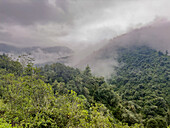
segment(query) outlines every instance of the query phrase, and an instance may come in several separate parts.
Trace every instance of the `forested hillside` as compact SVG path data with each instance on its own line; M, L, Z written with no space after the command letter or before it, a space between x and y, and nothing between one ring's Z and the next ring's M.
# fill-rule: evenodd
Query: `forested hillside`
M35 68L31 62L32 61L24 60L27 62L27 66L23 67L20 63L12 60L7 55L1 55L0 58L0 127L4 128L11 127L95 127L127 127L114 117L112 113L105 105L100 102L100 97L97 97L97 91L101 91L101 97L106 96L103 102L109 102L115 106L117 103L117 97L115 94L105 82L103 78L97 78L91 75L89 66L84 71L80 71L76 69L59 64L46 65L45 67L39 68ZM108 92L111 96L102 93L102 88L104 92ZM110 100L106 99L110 96ZM137 126L141 126L136 124L135 124Z
M140 114L140 118L142 122L143 122L145 126L150 127L152 122L152 127L157 127L161 121L163 125L158 127L164 127L168 124L170 124L170 56L168 56L168 51L165 53L151 49L145 46L139 47L134 47L127 48L121 48L118 50L119 54L118 61L120 65L116 70L117 74L112 76L109 80L109 83L115 87L114 90L116 92L120 95L127 109L135 113Z
M24 64L13 60L5 55L0 55L0 127L6 128L7 127L77 127L82 127L99 128L103 127L107 128L111 127L116 128L130 128L128 127L140 128L144 127L149 128L166 128L170 123L170 86L169 82L170 58L166 53L158 52L147 47L140 47L120 48L118 51L118 61L120 66L115 68L117 73L111 76L106 83L104 77L96 77L92 75L90 67L88 65L83 71L69 67L59 63L56 63L38 68L34 67L33 63L25 57L22 61Z

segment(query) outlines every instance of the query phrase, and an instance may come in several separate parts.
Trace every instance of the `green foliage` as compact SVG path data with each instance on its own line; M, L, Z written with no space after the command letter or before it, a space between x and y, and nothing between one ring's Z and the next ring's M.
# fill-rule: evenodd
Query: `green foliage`
M59 63L57 63L50 65L46 65L43 67L41 67L41 73L44 77L45 75L45 82L52 84L53 82L57 80L58 82L62 82L66 83L70 80L74 80L73 79L78 73L79 75L79 70L77 69L76 71L74 68L68 67L64 65Z
M22 66L18 61L14 61L9 57L7 55L3 54L4 55L0 55L0 69L4 69L9 73L14 73L16 75L21 75L21 74L23 70L22 71Z
M102 86L98 88L95 92L94 97L96 101L101 101L102 103L107 105L107 104L113 107L116 107L118 105L119 101L119 96L114 92L112 87L106 86Z
M144 124L147 124L146 127L160 127L166 127L169 119L168 112L169 112L170 100L170 85L169 87L170 57L166 55L165 56L162 52L158 52L145 46L142 46L138 47L134 47L126 48L119 49L118 63L119 62L121 67L117 67L116 72L117 70L117 76L113 75L111 79L108 80L110 84L116 85L114 90L120 94L125 102L125 106L126 105L126 101L130 101L138 107L134 109L133 111L131 107L126 107L126 109L134 113L140 114L142 116L142 120L144 120ZM166 122L161 125L162 126L159 126L160 122L154 119L158 116L163 120Z
M21 77L16 78L13 74L9 74L5 76L4 75L5 87L4 85L2 97L4 104L5 107L2 109L3 106L1 106L1 112L2 110L5 114L5 116L8 121L12 121L12 123L19 124L28 124L31 118L35 118L34 116L50 108L53 100L54 100L53 92L51 86L46 84L41 80L37 80L29 76Z
M170 85L169 87L170 58L167 53L164 55L161 51L158 52L147 47L143 46L144 47L134 47L127 49L119 49L118 55L118 61L121 66L116 68L117 74L111 76L107 84L103 77L96 77L92 75L90 67L88 66L82 71L58 63L49 65L39 68L34 67L33 62L32 64L33 59L26 55L20 56L19 60L21 63L12 59L5 55L0 55L0 128L21 127L50 127L68 127L73 128L78 127L101 128L99 127L112 128L166 128L170 123Z
M52 86L42 80L45 78L39 76L37 69L30 64L29 64L24 68L24 72L21 76L17 76L11 73L9 73L4 69L2 67L0 74L1 96L0 101L0 117L5 118L1 122L2 127L9 127L13 126L22 127L99 127L103 126L107 127L111 127L114 119L107 108L104 105L97 103L90 105L86 98L82 96L78 97L74 91L68 91L72 88L68 88L64 91L64 86L68 87L73 80L74 83L73 88L76 87L80 89L78 85L82 86L82 76L85 74L80 74L80 72L71 68L65 68L72 71L80 75L81 76L74 75L69 79L74 79L70 81L64 77L73 74L66 72L61 77L66 80L65 83L57 82L58 79L56 79ZM89 96L89 90L84 87L85 92L86 96ZM96 82L97 85L99 80L96 78L90 82ZM62 67L66 67L63 64ZM26 70L30 68L32 70ZM53 89L55 90L55 95L53 90Z
M12 128L12 124L10 124L3 120L5 119L1 118L0 119L0 128ZM18 127L13 127L16 128Z
M83 71L84 75L91 76L92 74L91 75L91 70L88 64L84 71L84 73Z

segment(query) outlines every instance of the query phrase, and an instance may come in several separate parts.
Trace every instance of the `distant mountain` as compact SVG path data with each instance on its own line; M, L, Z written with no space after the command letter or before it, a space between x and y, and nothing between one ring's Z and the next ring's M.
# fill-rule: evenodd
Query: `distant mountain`
M87 64L88 65L93 68L92 69L92 70L95 74L108 76L114 71L110 69L114 66L115 66L119 65L117 61L117 50L122 47L127 48L127 47L136 46L147 46L157 50L161 50L164 54L166 50L169 51L170 51L170 35L169 37L170 29L170 22L156 22L141 28L133 30L125 34L119 36L110 40L108 44L107 44L103 47L89 56L78 64L76 66L80 68L84 68Z
M11 45L7 45L2 43L1 45L0 43L0 52L9 53L14 51L18 52L17 51L20 49Z
M17 58L20 55L24 54L28 54L33 58L35 59L35 64L44 64L56 62L65 63L69 63L70 59L71 55L72 57L73 52L74 51L69 48L64 46L44 47L46 48L38 47L28 47L22 48L14 46L1 43L0 46L0 53L2 54L4 53L9 55L13 57L13 58Z

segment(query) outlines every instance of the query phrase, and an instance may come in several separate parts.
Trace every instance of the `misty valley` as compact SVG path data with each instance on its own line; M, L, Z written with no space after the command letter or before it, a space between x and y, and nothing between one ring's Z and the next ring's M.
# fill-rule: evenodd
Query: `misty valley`
M28 56L21 56L19 61L13 60L6 54L0 55L0 117L0 126L5 128L6 127L92 127L96 128L96 127L135 128L140 128L144 127L149 128L166 128L170 123L170 85L169 81L170 65L170 57L167 51L164 53L145 46L134 46L134 45L125 48L121 47L117 48L117 61L118 65L114 65L112 68L113 73L108 78L94 76L91 71L91 68L87 65L83 71L77 68L73 68L60 63L54 63L36 67L33 63L33 59ZM107 56L106 52L103 56Z
M170 128L170 14L170 0L0 0L0 128Z

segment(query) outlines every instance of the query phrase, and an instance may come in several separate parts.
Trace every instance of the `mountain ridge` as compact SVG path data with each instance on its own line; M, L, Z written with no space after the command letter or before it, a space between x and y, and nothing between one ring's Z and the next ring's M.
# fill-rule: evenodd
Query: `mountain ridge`
M61 46L47 47L40 47L36 46L32 47L26 47L22 48L11 45L6 44L2 43L0 43L0 53L2 54L4 53L13 56L13 58L17 58L20 55L25 54L30 55L33 59L34 57L35 61L34 63L39 65L47 63L55 62L66 63L64 64L68 63L71 57L74 52L73 50L65 46Z
M170 42L169 44L170 36L167 34L170 33L170 22L168 21L166 22L161 22L150 24L140 28L136 29L133 30L129 32L116 37L110 40L107 44L84 59L79 62L75 67L84 68L85 68L86 65L89 65L91 67L94 74L108 76L110 75L110 67L113 67L118 65L116 58L117 58L117 50L122 47L125 48L127 48L133 46L147 46L153 49L159 50L163 52L164 54L166 51L170 51ZM105 68L105 69L102 74L101 72L98 72Z

